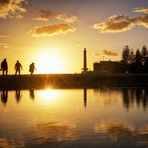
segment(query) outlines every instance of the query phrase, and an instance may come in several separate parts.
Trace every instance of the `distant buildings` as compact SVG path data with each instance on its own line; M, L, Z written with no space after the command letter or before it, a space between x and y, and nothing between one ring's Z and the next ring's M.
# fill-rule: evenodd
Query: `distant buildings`
M130 72L130 64L126 64L119 61L112 61L108 60L110 61L101 61L98 63L94 63L93 66L93 71L97 73L126 73Z
M137 49L135 53L126 46L123 50L122 55L122 60L120 61L102 61L93 63L93 71L88 71L87 64L87 53L86 48L84 48L83 57L83 63L82 74L95 73L129 73L133 73L131 74L138 73L148 73L148 51L146 47L147 46L143 46L142 50Z

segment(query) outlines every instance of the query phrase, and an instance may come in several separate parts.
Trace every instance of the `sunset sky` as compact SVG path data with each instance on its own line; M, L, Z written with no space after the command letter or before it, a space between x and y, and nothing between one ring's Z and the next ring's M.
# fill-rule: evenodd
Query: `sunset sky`
M140 48L144 45L148 46L148 0L0 0L0 62L6 57L9 65L9 73L14 74L14 65L17 59L22 63L23 69L22 73L28 73L28 67L30 63L35 62L37 70L36 73L70 73L81 72L82 64L83 49L87 47L88 55L88 68L92 71L93 62L98 62L101 60L119 60L121 57L121 52L124 46L127 45L131 48L135 49Z

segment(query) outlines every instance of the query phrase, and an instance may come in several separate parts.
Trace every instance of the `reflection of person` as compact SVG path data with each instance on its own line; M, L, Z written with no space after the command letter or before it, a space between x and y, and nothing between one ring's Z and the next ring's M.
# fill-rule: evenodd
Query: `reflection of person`
M16 76L18 72L20 76L20 72L22 68L23 70L21 63L17 60L16 64L15 65L15 74Z
M34 89L31 89L29 90L30 94L30 98L33 99L35 98Z
M5 104L7 103L8 97L8 90L3 90L1 96L1 102Z
M29 65L29 71L31 74L31 76L34 72L34 70L36 70L34 61L33 63Z
M16 91L15 97L17 102L18 104L21 98L21 95L20 90L16 90Z
M8 71L8 66L6 58L1 62L1 65L2 75L7 75Z

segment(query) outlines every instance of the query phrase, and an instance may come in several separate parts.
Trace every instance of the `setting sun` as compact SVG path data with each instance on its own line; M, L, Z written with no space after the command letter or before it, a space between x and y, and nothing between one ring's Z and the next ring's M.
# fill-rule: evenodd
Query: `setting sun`
M37 69L36 73L42 73L40 74L45 73L62 73L63 69L63 59L60 59L62 58L58 55L59 54L55 52L51 50L51 51L48 49L43 49L45 50L41 50L41 53L40 51L37 57L36 67Z

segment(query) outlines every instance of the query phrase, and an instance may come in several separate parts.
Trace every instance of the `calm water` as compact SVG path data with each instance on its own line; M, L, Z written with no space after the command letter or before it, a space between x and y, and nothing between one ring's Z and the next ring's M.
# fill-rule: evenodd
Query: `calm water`
M148 147L148 89L109 89L105 88L103 89L59 89L55 90L49 89L45 90L11 91L1 91L0 112L0 148L6 147L10 148L17 147L65 147L85 147L135 147Z

